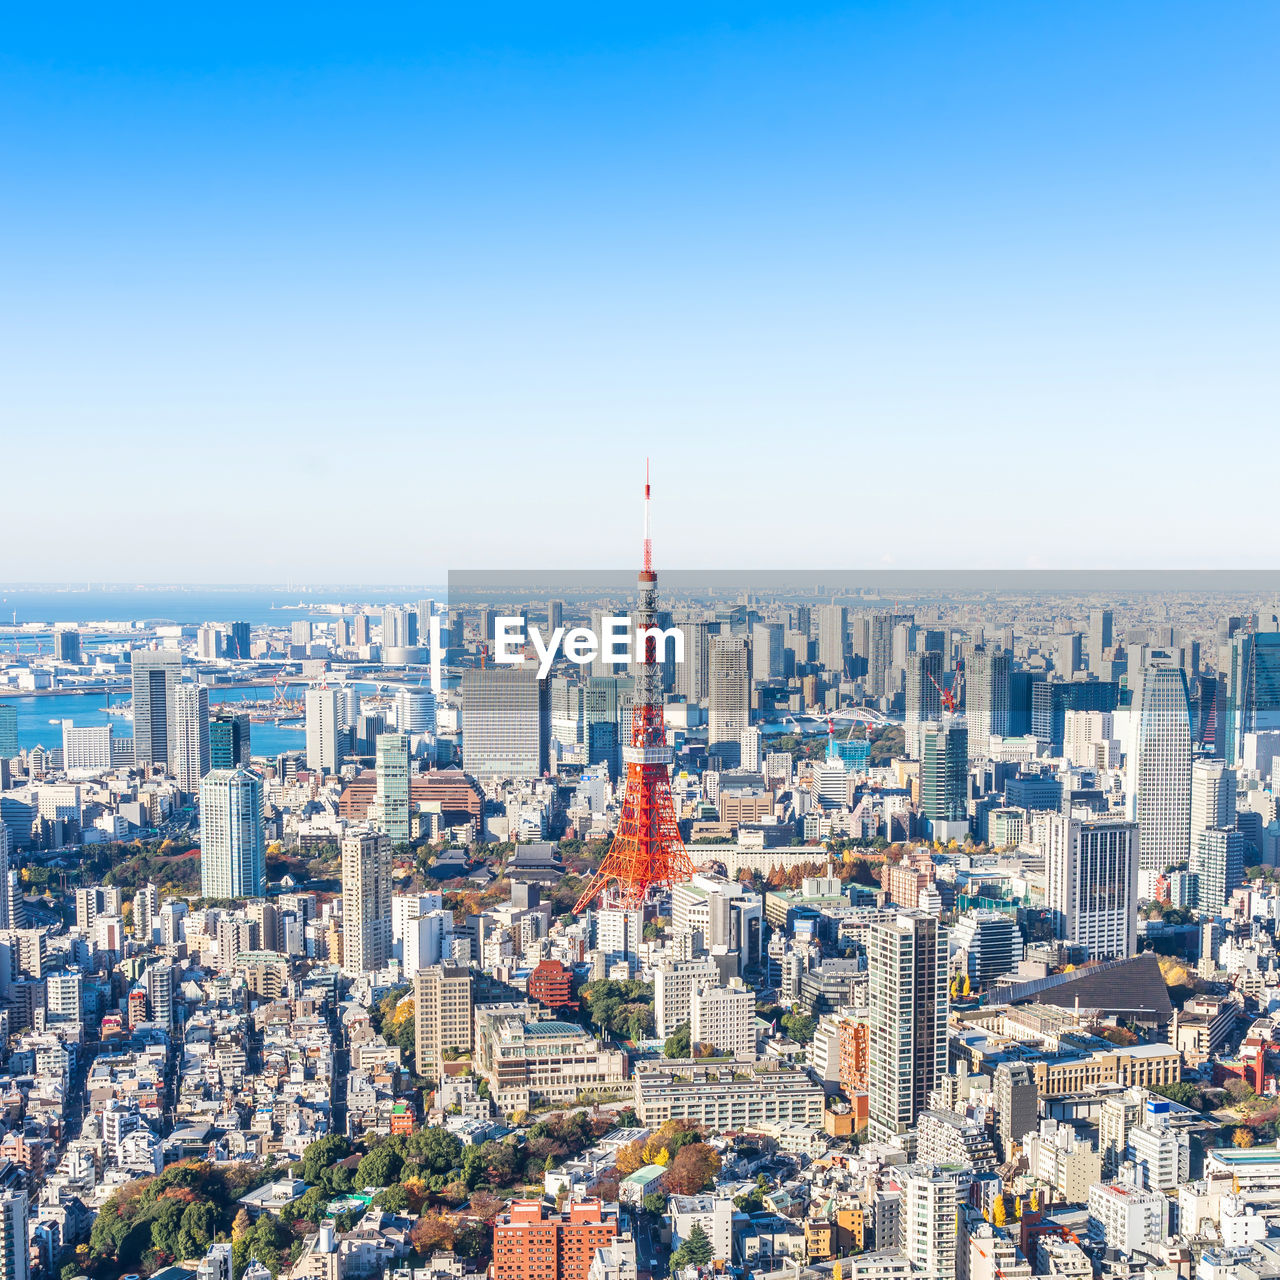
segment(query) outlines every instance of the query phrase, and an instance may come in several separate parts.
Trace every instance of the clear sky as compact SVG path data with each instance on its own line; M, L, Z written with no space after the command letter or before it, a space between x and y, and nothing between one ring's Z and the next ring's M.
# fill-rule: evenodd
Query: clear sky
M0 513L0 580L433 581L457 567L616 567L636 560L643 456L653 455L658 565L689 567L1274 566L1280 274L1280 5L1265 2L703 3L30 5L8 11L0 52Z

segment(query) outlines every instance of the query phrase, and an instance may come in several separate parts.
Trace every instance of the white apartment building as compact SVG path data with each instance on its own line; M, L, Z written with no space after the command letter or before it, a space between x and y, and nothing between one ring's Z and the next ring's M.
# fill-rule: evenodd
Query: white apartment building
M719 1051L739 1057L754 1058L756 1045L754 1029L755 1001L754 991L736 977L726 987L710 982L698 982L692 991L690 1007L690 1044L714 1046Z
M655 1035L660 1038L668 1037L680 1024L692 1021L692 993L697 982L718 982L718 971L714 961L708 956L697 959L664 962L654 971L653 980L655 996Z
M1139 823L1100 819L1076 810L1071 815L1051 814L1046 822L1046 904L1053 913L1056 936L1085 946L1094 960L1126 958L1136 953L1136 912L1140 855Z
M1167 1235L1168 1199L1164 1194L1117 1183L1099 1183L1090 1188L1088 1198L1088 1217L1090 1233L1097 1240L1104 1241L1107 1247L1128 1252L1141 1248L1150 1248Z

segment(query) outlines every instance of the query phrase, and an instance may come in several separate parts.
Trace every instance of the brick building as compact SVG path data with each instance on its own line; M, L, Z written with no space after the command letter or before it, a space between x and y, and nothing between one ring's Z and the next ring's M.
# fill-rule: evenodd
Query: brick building
M606 1216L604 1207L598 1199L570 1203L564 1212L548 1212L542 1201L516 1200L495 1220L492 1273L494 1280L586 1280L597 1249L611 1245L617 1235L617 1215Z
M572 980L572 971L556 959L543 959L533 970L528 978L527 993L529 998L551 1010L570 1009L577 1010L578 1002L573 999Z

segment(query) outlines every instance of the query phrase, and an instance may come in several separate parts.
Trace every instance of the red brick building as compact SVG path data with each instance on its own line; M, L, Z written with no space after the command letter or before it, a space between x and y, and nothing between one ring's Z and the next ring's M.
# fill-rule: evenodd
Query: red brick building
M552 1010L567 1009L578 1009L578 1003L573 999L572 982L573 972L556 959L545 959L536 966L529 976L527 990L529 998Z
M605 1217L603 1206L598 1199L570 1203L563 1213L548 1212L541 1201L517 1200L495 1220L492 1274L494 1280L585 1280L597 1249L611 1244L617 1235L617 1217Z
M885 863L882 874L882 885L890 902L902 908L913 909L919 907L919 894L935 881L935 869L928 849L910 851L898 865Z

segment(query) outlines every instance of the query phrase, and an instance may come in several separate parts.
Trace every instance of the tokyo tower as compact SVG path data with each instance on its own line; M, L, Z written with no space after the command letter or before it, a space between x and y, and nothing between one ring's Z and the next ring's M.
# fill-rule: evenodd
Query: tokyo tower
M666 743L660 675L657 659L657 576L653 569L650 524L650 483L645 463L643 567L638 578L638 608L634 622L638 645L643 635L644 655L637 668L631 742L621 750L627 771L622 811L615 838L602 864L575 906L575 914L581 913L608 885L612 885L611 897L627 908L642 906L651 887L667 887L691 878L694 870L680 836L674 812L669 772L674 753Z

